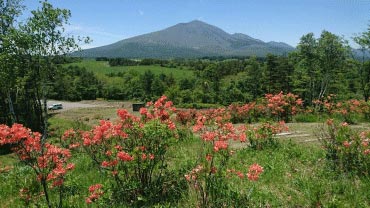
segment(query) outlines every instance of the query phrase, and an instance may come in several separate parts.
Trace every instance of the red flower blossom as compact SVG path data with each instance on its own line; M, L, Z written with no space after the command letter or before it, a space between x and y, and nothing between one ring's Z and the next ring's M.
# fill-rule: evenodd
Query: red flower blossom
M148 111L147 108L140 108L139 113L142 115L147 115Z
M217 152L220 150L225 149L229 148L228 147L228 143L225 141L215 141L214 146L214 151Z
M76 167L75 166L73 163L69 163L68 165L67 163L66 170L72 170Z
M96 191L97 190L102 188L102 184L94 184L96 185L91 185L88 190L89 190L90 193L92 193Z
M142 161L143 160L146 160L147 159L147 155L143 153L141 156Z
M212 159L212 155L211 154L207 154L206 156L206 160L209 161L213 160Z
M242 172L238 171L237 170L236 175L241 179L245 178L244 177L244 174Z
M117 153L117 157L122 161L132 161L133 159L134 158L127 153L122 151Z
M343 144L344 147L349 148L350 147L350 143L348 141L344 141Z
M262 167L259 165L255 163L256 164L252 164L249 168L247 175L248 179L252 181L257 181L259 177L259 176L263 171L263 167Z
M328 119L326 122L327 125L332 126L334 122L334 120L332 119Z
M217 135L215 132L211 132L207 131L202 134L202 139L205 141L214 141Z
M100 184L96 184L91 186L90 185L89 189L88 189L90 193L91 193L89 197L85 200L87 204L89 204L96 201L97 200L105 193L102 190L101 192L102 185Z

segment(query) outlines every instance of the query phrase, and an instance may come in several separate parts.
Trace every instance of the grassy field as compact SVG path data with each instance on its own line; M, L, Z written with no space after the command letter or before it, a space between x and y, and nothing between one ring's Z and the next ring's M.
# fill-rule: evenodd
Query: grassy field
M76 63L68 64L65 66L70 66L68 65L75 66L84 67L88 70L94 72L100 77L107 74L112 73L124 72L133 71L138 73L141 74L145 73L145 71L150 70L156 75L158 75L162 73L166 75L168 75L172 74L175 79L181 79L185 77L192 77L194 76L192 71L185 68L184 69L172 68L163 67L155 65L145 66L117 66L113 67L109 66L108 62L91 60L83 60L83 61Z
M264 167L264 172L261 176L259 181L253 182L236 178L230 178L229 182L231 189L240 194L249 195L244 207L370 207L370 179L366 177L360 177L345 173L339 174L331 171L326 167L325 153L317 139L316 133L320 130L321 123L289 123L289 134L279 136L280 143L279 147L263 149L259 151L253 150L244 145L233 146L235 153L229 162L230 168L247 169L250 164L257 163ZM89 157L82 153L78 153L73 159L77 167L73 172L73 178L67 179L66 186L68 195L65 202L65 207L86 207L84 200L88 194L87 189L91 184L101 183L106 184L102 173L94 172L94 166ZM19 189L25 186L30 186L34 183L32 170L17 162L14 155L0 155L1 167L8 165L15 166L11 171L0 173L0 193L1 207L22 207L22 203L18 199ZM55 135L60 135L65 129L72 128L88 129L102 119L115 120L116 107L98 108L73 109L55 115L49 120ZM169 168L179 174L179 181L186 180L181 176L193 168L201 147L201 140L194 135L176 142L168 151L169 163ZM195 194L188 190L183 190L180 197L174 202L169 202L156 207L197 207ZM370 128L370 123L362 123L352 127L361 130Z

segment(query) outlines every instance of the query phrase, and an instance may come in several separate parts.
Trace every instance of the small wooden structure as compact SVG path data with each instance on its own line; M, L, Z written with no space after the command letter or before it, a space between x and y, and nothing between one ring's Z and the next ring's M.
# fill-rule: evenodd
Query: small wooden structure
M138 111L141 109L139 108L145 107L145 104L143 103L133 103L132 106L133 111Z

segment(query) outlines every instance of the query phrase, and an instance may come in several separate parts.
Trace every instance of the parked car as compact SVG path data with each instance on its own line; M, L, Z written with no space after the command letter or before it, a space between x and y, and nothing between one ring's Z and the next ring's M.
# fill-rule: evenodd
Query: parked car
M49 106L48 105L48 110L54 110L63 109L63 105L60 103L55 103L57 104L53 104Z

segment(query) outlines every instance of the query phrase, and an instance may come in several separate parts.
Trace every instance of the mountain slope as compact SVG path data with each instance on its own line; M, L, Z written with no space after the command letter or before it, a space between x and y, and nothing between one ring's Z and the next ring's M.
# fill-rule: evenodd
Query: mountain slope
M186 58L208 56L249 56L253 55L260 56L264 56L268 53L279 54L285 54L295 49L286 43L276 42L265 42L240 33L230 34L216 27L200 21L195 20L188 23L180 23L160 31L150 33L122 40L112 44L100 47L84 50L74 54L83 57L116 57L139 58Z

